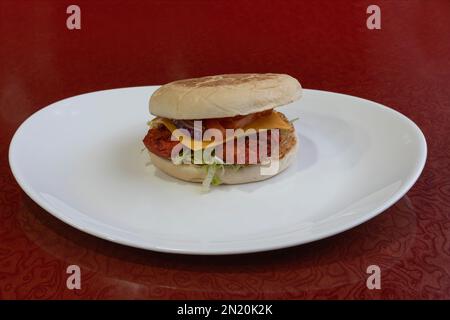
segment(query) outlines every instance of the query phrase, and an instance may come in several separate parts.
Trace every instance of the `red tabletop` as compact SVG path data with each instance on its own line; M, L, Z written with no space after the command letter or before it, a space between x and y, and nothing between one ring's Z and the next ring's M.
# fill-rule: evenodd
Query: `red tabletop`
M450 298L450 1L224 1L32 1L1 0L0 8L0 299L120 298L375 298ZM111 88L160 84L177 79L205 75L238 72L266 72L287 73L298 78L304 87L339 92L374 100L398 110L416 122L425 134L428 145L428 159L423 173L415 185L398 203L371 221L331 238L305 245L271 252L234 256L205 257L162 254L127 247L101 240L70 227L45 212L21 191L10 171L7 158L9 143L17 127L34 112L57 100L82 93ZM381 8L381 31L366 28L367 8L373 2ZM81 30L68 30L66 7L75 2L81 9ZM366 286L368 265L378 265L381 269L381 290L369 290ZM66 268L70 265L81 266L81 290L68 290Z

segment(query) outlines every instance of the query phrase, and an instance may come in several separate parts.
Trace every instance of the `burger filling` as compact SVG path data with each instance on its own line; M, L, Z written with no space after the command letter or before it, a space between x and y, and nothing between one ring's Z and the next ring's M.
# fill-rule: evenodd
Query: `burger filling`
M237 170L243 166L255 164L254 158L258 164L265 161L260 156L259 143L254 144L250 143L248 137L255 134L258 142L263 137L267 139L266 144L267 151L264 154L271 158L272 129L279 129L278 148L279 158L282 159L296 143L296 138L293 125L282 113L273 110L269 110L248 115L224 118L208 119L201 120L201 126L195 126L195 120L172 120L164 118L156 118L149 122L150 129L144 139L143 142L150 152L160 157L171 160L172 152L173 148L181 142L171 136L175 129L184 129L184 132L188 132L192 140L181 138L183 145L194 151L195 146L205 149L211 147L211 141L203 141L195 143L195 137L203 137L203 132L209 129L217 129L222 133L223 137L227 137L226 132L227 129L244 129L242 130L254 129L254 133L245 137L244 150L240 150L237 142L237 138L232 138L234 141L233 156L227 156L227 146L231 142L226 140L220 141L214 141L216 146L222 144L222 150L221 154L214 155L214 163L200 164L205 166L207 173L204 184L207 188L211 184L221 184L215 173L218 167L231 166ZM244 161L238 161L238 152L245 155ZM191 152L189 156L193 156L194 152ZM261 135L262 129L265 134ZM178 155L183 158L183 154ZM194 132L199 130L202 132Z

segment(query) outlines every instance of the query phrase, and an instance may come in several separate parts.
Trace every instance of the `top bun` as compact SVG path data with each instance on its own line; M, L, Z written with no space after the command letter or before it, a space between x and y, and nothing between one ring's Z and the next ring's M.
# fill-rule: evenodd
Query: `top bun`
M162 86L154 92L150 99L149 105L150 113L156 116L172 119L201 119L231 117L239 115L245 115L270 109L290 103L300 98L302 94L301 84L294 78L285 74L269 74L226 74L181 80L169 83Z

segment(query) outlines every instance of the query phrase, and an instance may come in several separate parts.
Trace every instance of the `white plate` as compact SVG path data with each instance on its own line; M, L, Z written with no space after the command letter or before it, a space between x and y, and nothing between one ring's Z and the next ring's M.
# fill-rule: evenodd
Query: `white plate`
M307 89L299 102L278 109L290 118L301 117L295 124L301 142L297 162L281 174L266 181L243 185L217 187L207 194L201 193L199 185L178 181L146 165L148 157L141 142L147 131L146 121L150 119L147 107L149 96L157 87L152 86L101 91L73 97L57 102L35 113L19 127L10 145L9 158L13 174L24 191L43 208L61 220L79 229L104 239L131 246L163 252L205 254L247 253L286 247L306 243L336 234L362 223L375 216L399 200L412 186L422 171L426 157L426 142L420 129L410 120L394 110L370 101L346 95Z

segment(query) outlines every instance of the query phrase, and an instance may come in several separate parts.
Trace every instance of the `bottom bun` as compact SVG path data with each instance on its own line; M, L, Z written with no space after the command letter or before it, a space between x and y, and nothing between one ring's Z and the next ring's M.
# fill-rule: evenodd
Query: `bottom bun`
M298 147L298 140L295 144L285 155L279 162L278 172L270 174L262 174L260 170L268 165L246 165L238 170L224 166L224 170L218 170L216 174L223 184L239 184L259 181L268 179L280 173L293 163L297 153ZM206 170L204 166L192 164L184 164L176 165L172 163L172 161L162 158L148 151L153 165L165 173L176 178L186 181L200 183L203 181L206 175Z

